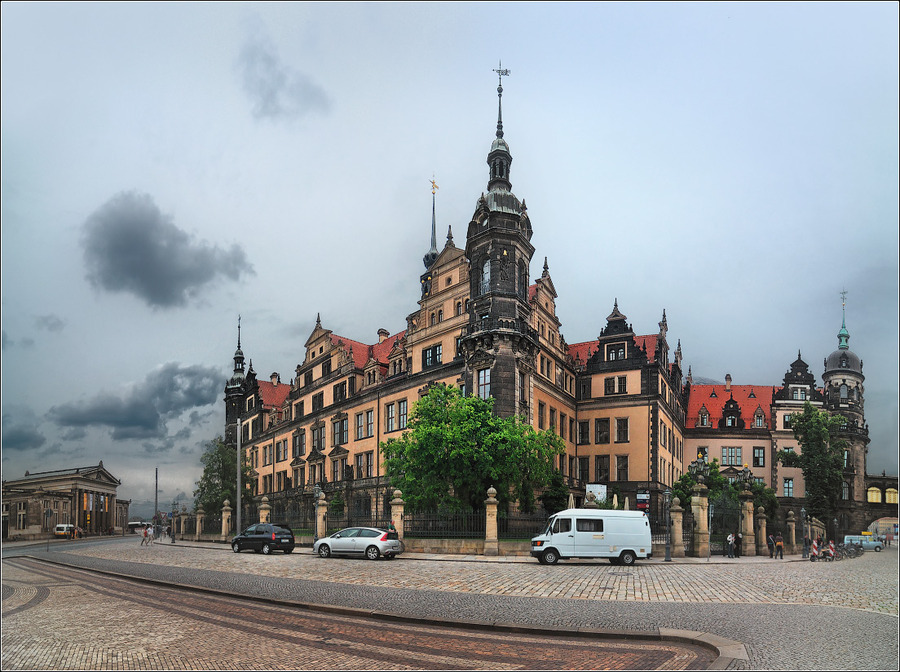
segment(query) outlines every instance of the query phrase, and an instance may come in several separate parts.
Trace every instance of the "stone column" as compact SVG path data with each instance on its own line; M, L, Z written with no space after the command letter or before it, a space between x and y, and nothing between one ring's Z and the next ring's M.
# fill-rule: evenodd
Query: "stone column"
M671 537L671 550L670 552L672 557L684 557L686 556L683 538L683 511L679 497L674 497L670 506L670 513L672 524L670 533Z
M259 523L268 523L270 517L271 507L267 496L263 496L261 503L259 507Z
M785 540L785 548L784 550L785 554L793 554L797 552L796 529L795 515L793 511L789 511L787 515L787 534Z
M398 538L402 540L404 535L404 511L405 503L402 497L402 492L398 489L393 490L393 498L391 502L391 518L395 526L398 536Z
M486 510L485 512L486 522L484 548L484 556L495 556L499 555L499 548L497 518L497 509L498 501L496 498L497 491L492 485L487 491L487 499L485 500Z
M222 541L226 540L230 531L230 525L232 512L232 508L230 506L230 502L227 498L224 502L222 510L222 520L221 539Z
M709 553L708 498L708 488L703 484L697 484L693 487L691 504L692 508L694 531L694 539L692 555L696 557L706 557Z
M762 506L755 510L756 532L756 543L757 555L764 555L768 554L767 535L767 529L765 512L765 508Z
M201 534L204 516L205 516L205 513L201 505L201 507L197 509L197 520L195 534L195 540L199 541Z
M316 502L316 539L320 539L326 537L326 524L327 504L324 492L320 492L318 500Z
M757 556L754 524L754 505L752 492L748 490L743 490L740 494L743 528L741 532L743 536L741 554L747 556Z

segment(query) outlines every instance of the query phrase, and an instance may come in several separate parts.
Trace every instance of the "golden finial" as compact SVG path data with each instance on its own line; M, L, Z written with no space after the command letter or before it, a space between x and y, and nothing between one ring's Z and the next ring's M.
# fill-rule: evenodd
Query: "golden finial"
M434 195L439 188L435 181L433 176L432 180L430 180L432 187L432 194Z

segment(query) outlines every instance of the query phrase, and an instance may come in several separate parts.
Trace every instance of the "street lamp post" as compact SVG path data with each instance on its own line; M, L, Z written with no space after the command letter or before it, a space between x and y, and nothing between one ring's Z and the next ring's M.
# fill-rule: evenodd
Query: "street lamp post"
M670 515L670 508L672 493L671 489L667 488L664 493L666 532L665 554L664 561L667 562L671 562L671 545L670 541L671 535L671 527L672 523Z

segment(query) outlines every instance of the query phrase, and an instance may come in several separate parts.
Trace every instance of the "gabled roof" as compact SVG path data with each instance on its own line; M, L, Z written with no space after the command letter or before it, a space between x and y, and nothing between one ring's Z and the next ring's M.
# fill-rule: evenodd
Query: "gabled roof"
M290 384L279 383L275 386L269 381L257 381L261 403L264 408L271 408L280 409L290 392L291 388Z
M598 349L598 342L594 340L581 343L572 344L568 344L568 354L574 359L576 363L585 364L593 353Z
M775 386L753 385L731 385L730 390L726 390L726 384L717 384L713 385L691 385L686 413L685 428L696 428L701 408L705 407L709 414L711 427L717 427L717 421L722 417L724 405L733 398L740 410L741 417L749 429L758 409L761 409L767 427L771 429L770 414L773 393L781 388Z
M645 349L649 362L652 363L655 361L655 356L658 338L658 334L646 335L640 336L636 335L634 338L636 345L639 348Z

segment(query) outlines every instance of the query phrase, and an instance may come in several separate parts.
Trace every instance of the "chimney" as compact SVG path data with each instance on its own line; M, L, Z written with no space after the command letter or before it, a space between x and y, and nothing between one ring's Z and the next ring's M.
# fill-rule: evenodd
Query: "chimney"
M273 372L270 376L270 381L273 386L277 386L280 382L280 376L277 372Z
M386 329L382 328L377 330L379 344L385 341L389 337L390 333Z
M725 391L730 393L731 389L732 378L730 374L726 374L725 379Z

